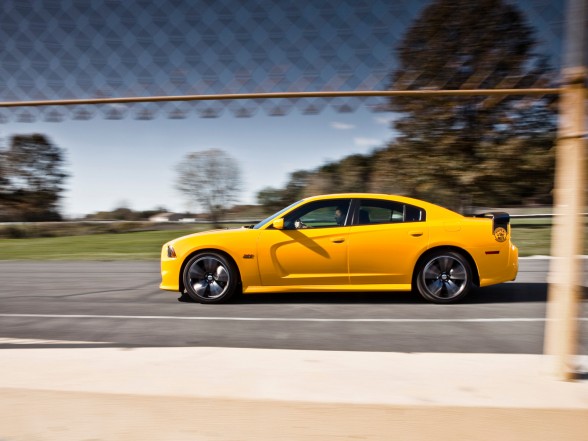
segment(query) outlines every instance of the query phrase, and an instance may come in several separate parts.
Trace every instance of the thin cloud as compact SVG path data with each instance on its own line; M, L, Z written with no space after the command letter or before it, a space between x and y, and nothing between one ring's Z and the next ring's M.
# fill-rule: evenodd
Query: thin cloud
M375 117L374 120L377 124L384 125L390 125L394 120L394 118L387 116L377 116L379 117Z
M356 146L361 147L374 147L382 144L382 140L373 138L368 138L358 137L353 139Z
M343 123L341 122L331 122L330 126L335 129L338 130L350 130L355 128L356 126L352 124Z

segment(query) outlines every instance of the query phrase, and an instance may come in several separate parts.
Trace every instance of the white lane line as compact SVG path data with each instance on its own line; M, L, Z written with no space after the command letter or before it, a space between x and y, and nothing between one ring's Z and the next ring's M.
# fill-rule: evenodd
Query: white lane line
M0 345L4 344L17 345L70 345L93 344L109 344L111 343L105 342L79 341L55 340L34 339L12 338L0 338Z
M439 323L473 323L496 322L500 323L507 322L544 322L548 320L544 317L532 318L517 317L511 318L480 318L456 319L398 318L307 318L256 317L226 317L204 316L169 316L107 315L53 314L0 314L0 317L40 318L75 319L114 319L137 320L181 320L204 321L260 321L289 322L348 322L353 323L357 322L392 323L416 323L420 322ZM580 317L578 321L588 321L588 317Z

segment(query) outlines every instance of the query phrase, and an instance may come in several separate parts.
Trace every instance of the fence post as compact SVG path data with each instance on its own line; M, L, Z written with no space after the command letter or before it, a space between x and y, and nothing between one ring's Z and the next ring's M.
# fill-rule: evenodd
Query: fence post
M559 114L558 137L556 149L556 165L554 199L555 220L552 235L552 244L551 253L553 257L550 264L547 315L544 352L553 363L551 367L557 378L564 380L573 380L575 372L574 360L578 344L578 321L579 303L582 287L582 263L579 256L583 254L584 224L582 214L584 207L585 179L585 143L586 129L585 125L586 87L587 71L585 65L587 0L569 0L566 23L566 43L565 66L562 71L564 84L559 103Z

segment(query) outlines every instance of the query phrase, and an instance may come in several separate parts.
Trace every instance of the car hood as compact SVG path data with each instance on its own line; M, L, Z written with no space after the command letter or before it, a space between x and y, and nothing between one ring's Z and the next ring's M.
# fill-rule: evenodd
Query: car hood
M242 234L245 232L250 231L250 229L245 227L237 227L239 228L222 229L210 230L194 233L176 238L170 242L174 243L181 241L185 239L206 236L215 236L231 234Z

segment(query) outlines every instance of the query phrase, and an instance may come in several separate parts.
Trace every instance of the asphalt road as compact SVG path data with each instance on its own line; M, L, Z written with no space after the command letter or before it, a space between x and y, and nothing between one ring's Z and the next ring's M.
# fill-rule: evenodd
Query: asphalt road
M547 293L546 277L548 260L521 260L521 269L516 282L475 290L461 304L437 305L427 303L411 293L284 294L243 296L237 303L224 305L205 305L178 301L179 294L159 290L159 262L0 262L0 347L117 347L200 346L369 351L495 353L542 353ZM580 354L588 354L588 301L583 299L580 326Z

